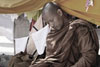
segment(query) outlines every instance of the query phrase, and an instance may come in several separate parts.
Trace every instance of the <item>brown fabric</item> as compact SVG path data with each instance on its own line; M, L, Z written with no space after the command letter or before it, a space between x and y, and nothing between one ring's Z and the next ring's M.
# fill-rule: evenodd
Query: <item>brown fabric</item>
M95 65L96 60L98 52L99 45L98 42L98 38L96 33L92 26L86 21L79 19L74 21L68 26L65 25L61 30L60 30L53 33L52 31L48 34L47 39L46 57L42 62L31 65L29 66L32 67L93 67L91 66ZM48 60L51 59L56 59L56 61L52 60Z
M9 62L8 67L28 67L31 63L33 59L29 58L29 55L21 52L22 53L19 53L12 57L10 61Z

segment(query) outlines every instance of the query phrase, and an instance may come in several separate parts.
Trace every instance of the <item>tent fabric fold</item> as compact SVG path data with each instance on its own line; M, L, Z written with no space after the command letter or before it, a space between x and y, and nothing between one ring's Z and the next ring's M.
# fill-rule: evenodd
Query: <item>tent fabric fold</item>
M99 5L100 1L100 0L93 0L93 6L89 6L89 8L87 12L86 11L86 5L85 7L87 0L55 0L56 3L60 5L59 6L63 9L68 13L75 16L86 20L98 25L100 25L100 3ZM25 0L27 1L23 0L0 0L0 13L18 13L25 12L34 11L38 10L43 7L44 4L48 2L55 1L53 0Z
M90 6L87 12L86 13L86 9L85 5L87 0L56 0L56 3L58 3L62 9L63 9L68 13L75 16L86 20L98 25L100 25L100 3L99 5L100 1L100 0L94 0L94 6Z
M17 0L14 0L12 4L12 0L8 0L8 2L9 4L6 3L7 0L4 0L5 2L2 1L2 0L0 0L0 3L2 3L2 5L0 5L0 13L21 13L21 12L27 12L27 11L36 10L40 9L45 3L52 1L52 0L28 0L28 1L26 1L25 3L22 3L22 0L20 0L20 2L17 2ZM11 5L7 7L6 5ZM26 0L23 0L23 2ZM16 1L14 2L14 1ZM18 3L20 3L18 4ZM19 1L19 0L18 0ZM16 3L15 2L16 2ZM3 6L2 6L3 5Z

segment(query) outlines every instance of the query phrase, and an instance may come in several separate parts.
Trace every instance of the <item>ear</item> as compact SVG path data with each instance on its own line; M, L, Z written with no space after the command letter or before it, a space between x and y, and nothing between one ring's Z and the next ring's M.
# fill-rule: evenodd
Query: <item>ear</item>
M58 9L57 12L58 15L62 16L63 14L61 9Z

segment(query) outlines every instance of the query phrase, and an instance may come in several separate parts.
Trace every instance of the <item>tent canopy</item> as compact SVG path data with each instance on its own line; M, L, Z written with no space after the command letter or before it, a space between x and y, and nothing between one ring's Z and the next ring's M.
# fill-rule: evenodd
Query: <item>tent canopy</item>
M100 0L93 0L93 4L95 5L89 7L88 11L86 13L86 7L85 7L87 0L55 0L56 3L60 5L59 6L63 9L68 13L70 14L78 17L89 21L98 25L100 25L100 5L99 2L100 4ZM52 1L54 0L0 0L0 13L19 13L23 12L34 11L38 10L42 7L43 7L44 4L48 2Z

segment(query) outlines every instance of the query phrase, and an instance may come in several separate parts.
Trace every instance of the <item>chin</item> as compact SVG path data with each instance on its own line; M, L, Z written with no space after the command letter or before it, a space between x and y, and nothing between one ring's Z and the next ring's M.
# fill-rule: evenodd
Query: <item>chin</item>
M55 29L57 30L61 30L61 27L57 28Z

